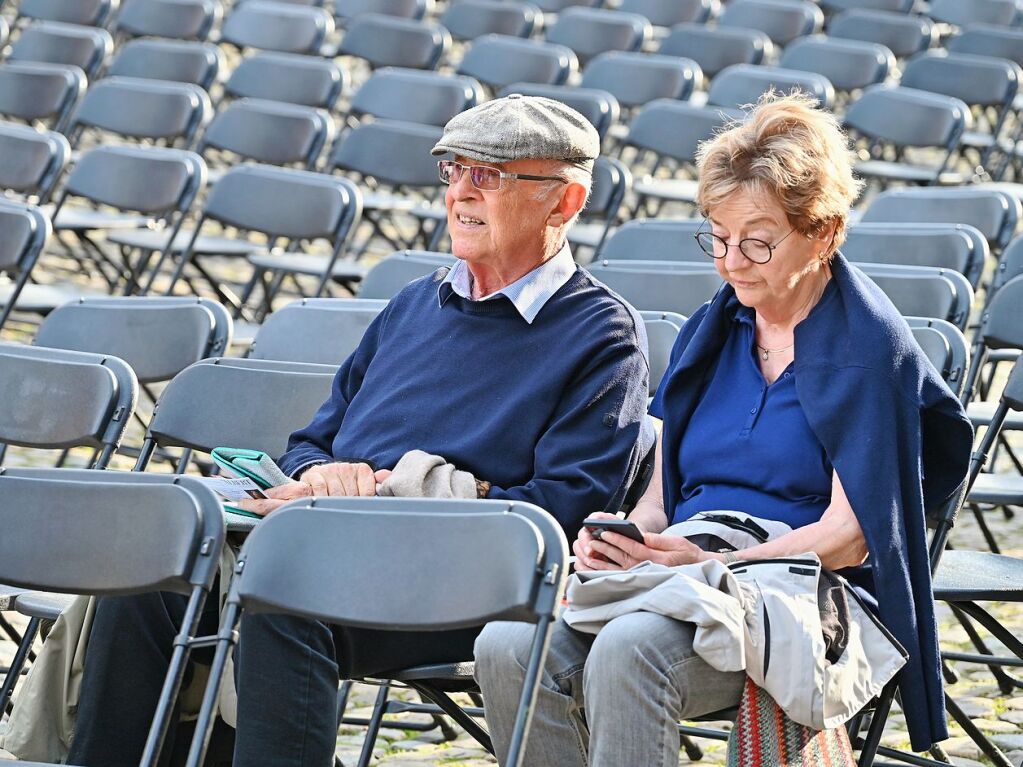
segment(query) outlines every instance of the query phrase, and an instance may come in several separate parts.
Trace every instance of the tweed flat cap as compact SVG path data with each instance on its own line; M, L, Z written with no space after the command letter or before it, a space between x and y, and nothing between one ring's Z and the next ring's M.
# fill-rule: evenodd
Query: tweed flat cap
M441 139L431 151L435 155L450 153L485 162L500 163L523 159L553 159L571 162L588 169L600 154L600 141L596 129L584 116L559 101L541 97L513 94L487 102L456 115L446 125Z

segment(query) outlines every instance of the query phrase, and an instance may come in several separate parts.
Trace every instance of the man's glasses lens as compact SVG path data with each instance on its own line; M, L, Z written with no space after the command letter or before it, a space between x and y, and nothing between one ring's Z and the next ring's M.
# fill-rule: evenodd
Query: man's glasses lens
M440 161L438 164L440 179L445 184L457 183L460 179L463 171L468 170L471 183L478 189L492 191L500 188L501 172L497 169L485 166L465 166L453 161Z

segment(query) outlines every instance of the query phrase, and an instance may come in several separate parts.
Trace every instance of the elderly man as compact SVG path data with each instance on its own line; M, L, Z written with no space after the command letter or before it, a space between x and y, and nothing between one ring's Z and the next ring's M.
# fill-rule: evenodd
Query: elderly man
M293 434L280 466L294 481L269 491L270 500L248 502L262 514L302 495L373 495L405 454L420 450L455 468L469 495L531 502L551 512L573 537L588 513L617 507L650 443L642 429L648 378L643 324L632 309L573 262L565 237L588 197L592 164L600 151L596 130L580 115L560 103L542 98L512 96L483 104L452 119L435 149L441 178L447 184L446 205L455 266L411 283L388 304L338 371L331 395L307 427ZM471 659L476 630L417 634L355 630L287 616L247 614L242 621L236 667L239 700L234 765L331 766L336 730L334 703L339 678L378 674L406 665ZM168 615L180 615L184 602L170 594L103 601L95 620L70 763L92 767L118 767L138 760L171 643Z

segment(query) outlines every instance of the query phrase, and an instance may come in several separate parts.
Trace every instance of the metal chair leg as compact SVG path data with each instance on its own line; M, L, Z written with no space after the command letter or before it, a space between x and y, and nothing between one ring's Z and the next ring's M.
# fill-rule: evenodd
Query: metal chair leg
M386 683L379 688L360 756L357 767L369 767L386 707L390 688Z
M32 618L27 626L10 667L0 690L0 712L6 711L8 703L12 698L14 689L28 658L31 648L39 629L40 619Z

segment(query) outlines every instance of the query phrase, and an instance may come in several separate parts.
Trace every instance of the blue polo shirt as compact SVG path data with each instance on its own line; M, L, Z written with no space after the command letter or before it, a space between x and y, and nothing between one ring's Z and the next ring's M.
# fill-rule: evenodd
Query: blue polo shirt
M736 302L732 328L705 391L683 435L677 460L682 481L681 493L673 514L672 525L689 518L699 512L713 510L740 510L758 517L780 521L797 528L819 520L831 501L832 465L808 423L796 393L794 365L790 365L772 384L767 384L760 370L755 345L755 320L753 310ZM821 300L830 299L831 285Z

